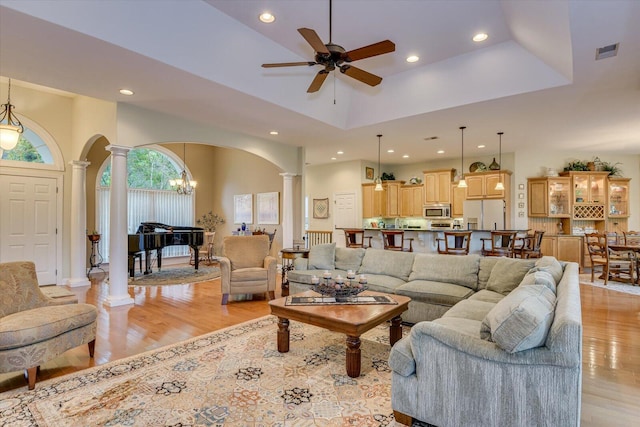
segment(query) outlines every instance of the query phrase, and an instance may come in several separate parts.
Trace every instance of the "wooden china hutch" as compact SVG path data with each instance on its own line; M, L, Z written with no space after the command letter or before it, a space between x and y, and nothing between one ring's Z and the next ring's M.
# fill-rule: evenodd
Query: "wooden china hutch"
M528 179L528 206L529 226L530 230L544 230L542 254L555 256L558 260L579 262L582 267L590 267L590 261L582 235L593 232L615 232L619 234L628 230L630 178L609 177L609 172L585 171L561 172L558 177L537 177Z

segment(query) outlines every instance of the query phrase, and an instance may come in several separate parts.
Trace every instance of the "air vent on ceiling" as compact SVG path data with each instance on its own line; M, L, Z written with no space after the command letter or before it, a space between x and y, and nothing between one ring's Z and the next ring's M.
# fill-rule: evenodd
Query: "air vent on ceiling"
M618 43L610 45L599 48L596 49L596 60L598 60L616 56L618 52L619 44L620 43Z

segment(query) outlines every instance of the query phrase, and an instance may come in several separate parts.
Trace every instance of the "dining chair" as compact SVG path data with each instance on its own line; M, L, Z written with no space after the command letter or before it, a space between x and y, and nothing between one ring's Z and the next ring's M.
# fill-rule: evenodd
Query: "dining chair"
M437 238L437 248L439 254L460 255L467 255L469 252L472 231L444 231L444 238ZM440 245L444 243L444 248Z
M364 248L371 247L371 242L372 236L364 236L364 229L344 229L346 248ZM365 239L368 239L368 245L365 245Z
M628 232L623 232L623 243L624 245L635 246L640 246L640 231L626 231Z
M482 244L482 248L481 252L483 256L497 256L514 257L514 248L517 232L518 231L491 231L491 238L481 238Z
M541 230L535 230L533 235L529 235L524 238L524 243L519 247L515 249L515 256L521 258L541 258L542 256L541 247L542 241L545 231Z
M601 277L606 287L609 280L633 282L633 263L628 253L621 251L614 251L609 248L608 234L604 233L586 233L585 240L590 258L591 264L591 281L593 282L595 278L596 269L601 268Z
M413 252L412 244L413 238L405 238L403 230L381 230L382 238L385 251L386 250L402 251L409 252ZM406 239L409 243L409 247L404 247L404 242Z

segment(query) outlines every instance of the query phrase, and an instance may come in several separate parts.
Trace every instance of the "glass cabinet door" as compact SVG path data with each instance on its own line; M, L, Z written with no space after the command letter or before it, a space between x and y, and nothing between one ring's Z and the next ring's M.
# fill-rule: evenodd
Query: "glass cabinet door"
M588 192L589 186L589 175L573 175L574 191L574 203L583 203L588 202L588 198L589 196Z
M561 180L549 180L549 216L570 216L569 199L570 201L570 179Z
M609 179L609 202L608 211L609 216L624 217L629 217L629 212L628 196L629 190L629 179L623 180Z
M590 175L589 178L590 189L588 202L604 204L606 200L606 177L602 175Z

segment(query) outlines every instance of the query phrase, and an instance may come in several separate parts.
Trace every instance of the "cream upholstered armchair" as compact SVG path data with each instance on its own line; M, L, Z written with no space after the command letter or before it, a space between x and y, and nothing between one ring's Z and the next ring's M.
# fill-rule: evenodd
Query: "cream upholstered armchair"
M223 257L219 258L221 271L222 305L227 304L229 295L262 293L267 292L269 299L275 299L276 273L276 258L269 255L270 249L269 235L235 236L226 236L223 240Z
M0 263L0 373L25 370L29 390L35 387L37 371L39 366L70 349L88 343L90 357L93 357L95 343L97 311L95 306L88 304L66 304L58 302L44 295L39 288L34 262L20 261L16 262Z

